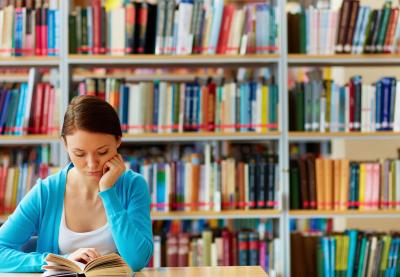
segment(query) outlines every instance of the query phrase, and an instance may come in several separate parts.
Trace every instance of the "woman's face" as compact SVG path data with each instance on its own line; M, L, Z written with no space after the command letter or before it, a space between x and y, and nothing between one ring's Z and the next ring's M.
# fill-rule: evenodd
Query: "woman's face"
M100 179L103 174L103 167L106 161L107 161L114 157L117 153L117 149L120 145L121 141L113 135L101 133L94 133L81 130L78 129L72 134L65 137L64 143L70 158L76 169L82 176L93 179Z

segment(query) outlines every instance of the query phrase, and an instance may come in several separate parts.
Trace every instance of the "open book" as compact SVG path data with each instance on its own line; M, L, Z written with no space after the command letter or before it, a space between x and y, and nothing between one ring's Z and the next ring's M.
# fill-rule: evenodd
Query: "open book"
M134 276L134 272L130 268L119 255L113 253L106 255L102 256L95 259L86 264L81 263L76 261L72 261L68 259L58 255L53 254L49 254L46 258L47 265L42 266L42 269L46 270L42 276L84 276L88 277L95 276Z

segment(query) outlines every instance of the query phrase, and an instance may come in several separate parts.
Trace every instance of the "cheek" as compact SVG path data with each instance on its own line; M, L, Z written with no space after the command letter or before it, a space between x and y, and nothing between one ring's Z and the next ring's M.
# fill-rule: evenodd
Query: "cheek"
M85 161L85 159L77 157L73 156L75 155L70 155L70 159L71 161L74 165L76 167L79 169L79 168L84 167Z
M105 160L109 160L112 159L115 155L116 157L117 153L116 149L111 151L110 151L104 156L101 157L107 159Z
M115 153L109 153L106 155L97 157L99 158L99 162L101 166L102 166L108 161L116 155Z

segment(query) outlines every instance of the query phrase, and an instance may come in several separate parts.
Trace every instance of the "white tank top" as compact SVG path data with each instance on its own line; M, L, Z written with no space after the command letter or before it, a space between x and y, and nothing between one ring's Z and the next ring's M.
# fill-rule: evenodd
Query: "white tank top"
M59 241L58 239L60 254L62 255L69 254L81 248L94 248L102 255L112 253L117 251L108 223L101 227L95 230L88 232L75 232L69 229L66 225L64 207L63 209L59 233Z

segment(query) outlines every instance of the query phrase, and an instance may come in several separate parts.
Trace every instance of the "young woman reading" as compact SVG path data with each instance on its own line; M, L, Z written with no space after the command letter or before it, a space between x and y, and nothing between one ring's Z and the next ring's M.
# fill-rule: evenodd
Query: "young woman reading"
M112 106L96 97L86 96L78 96L72 100L65 113L61 136L71 162L57 173L37 182L30 192L25 196L14 212L0 228L0 272L40 272L48 253L63 255L69 259L86 263L102 255L117 252L134 271L138 271L147 265L153 252L152 234L150 214L150 198L147 183L141 175L126 169L122 157L116 152L121 143L122 133L118 116ZM19 250L35 233L38 237L36 251L31 253L25 253Z

